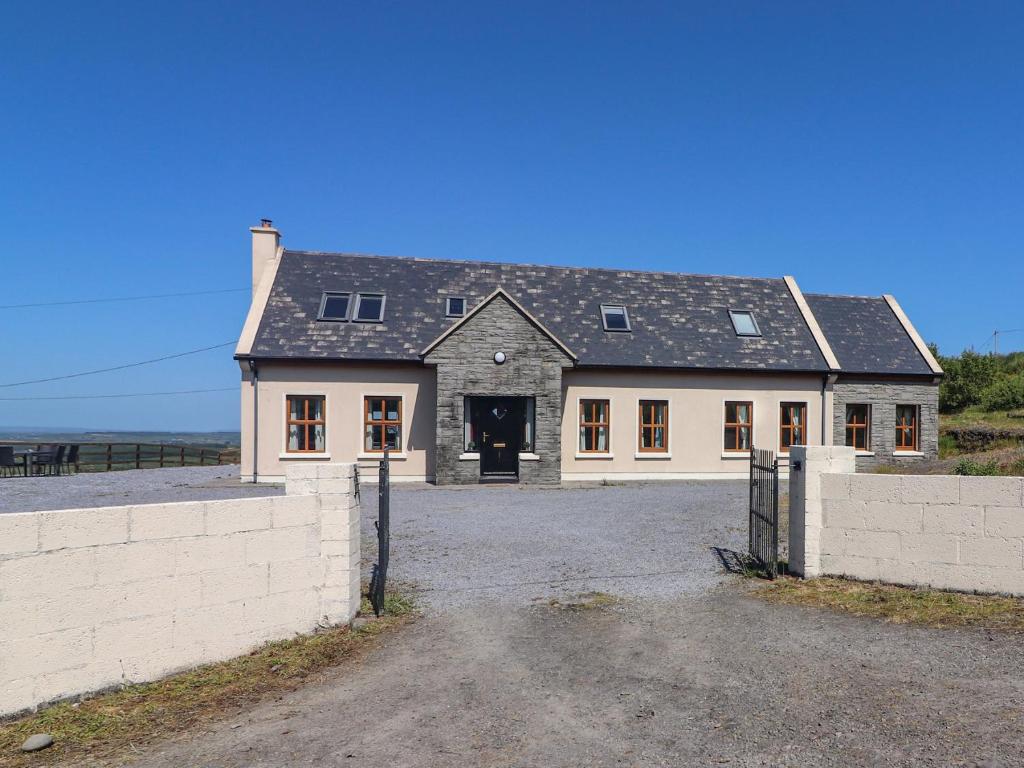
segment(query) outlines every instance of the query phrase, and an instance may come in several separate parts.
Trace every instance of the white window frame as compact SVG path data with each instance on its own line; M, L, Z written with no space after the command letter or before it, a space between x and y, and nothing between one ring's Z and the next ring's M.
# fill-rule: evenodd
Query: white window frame
M351 322L362 323L382 323L384 320L386 300L387 298L386 294L382 292L376 292L368 291L355 294L356 299L354 304L351 309ZM375 319L361 319L359 316L359 310L364 296L369 297L380 297L381 303L379 316Z
M601 303L600 308L603 330L610 333L628 333L632 331L631 321L629 315L627 306L623 304L605 304ZM626 328L622 329L608 327L606 315L606 309L621 309L626 324Z
M457 318L466 317L467 301L465 297L459 296L448 296L445 301L445 316L451 318ZM451 306L451 302L454 300L463 302L463 309L461 313L453 313Z

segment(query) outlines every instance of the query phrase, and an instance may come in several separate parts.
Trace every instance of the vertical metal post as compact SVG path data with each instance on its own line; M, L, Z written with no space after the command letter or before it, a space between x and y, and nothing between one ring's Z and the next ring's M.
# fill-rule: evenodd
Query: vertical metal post
M390 491L389 452L385 443L383 458L380 463L379 470L378 495L378 519L376 524L378 537L378 561L374 568L371 580L370 598L376 615L379 616L383 613L386 582L389 559L390 525Z

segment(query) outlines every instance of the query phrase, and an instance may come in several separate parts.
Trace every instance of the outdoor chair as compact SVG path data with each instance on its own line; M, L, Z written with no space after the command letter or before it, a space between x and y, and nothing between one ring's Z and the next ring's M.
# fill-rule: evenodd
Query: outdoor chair
M35 452L32 458L32 468L34 474L42 474L49 464L52 455L56 452L57 446L53 444L40 444L35 446Z
M66 446L61 445L52 447L56 449L50 452L37 454L33 459L33 465L37 474L56 475L60 475L66 450Z
M80 447L79 445L68 445L64 461L64 465L69 475L72 474L72 466L77 473L78 468Z
M5 476L17 475L21 462L18 461L15 455L13 446L0 446L0 473Z

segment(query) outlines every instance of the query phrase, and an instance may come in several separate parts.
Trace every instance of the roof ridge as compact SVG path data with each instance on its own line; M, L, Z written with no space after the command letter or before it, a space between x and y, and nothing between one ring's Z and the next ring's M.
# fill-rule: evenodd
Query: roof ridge
M805 292L803 296L808 297L834 298L843 299L869 299L873 300L884 301L883 296L863 295L841 294L823 293Z
M322 256L341 256L353 258L360 258L463 265L478 265L554 269L584 272L608 272L616 274L647 275L661 275L678 277L713 278L720 278L782 283L783 277L765 277L700 273L675 272L664 270L642 270L620 269L605 267L587 267L517 262L508 262L465 259L451 259L344 252L321 251L285 248L283 252L307 255Z

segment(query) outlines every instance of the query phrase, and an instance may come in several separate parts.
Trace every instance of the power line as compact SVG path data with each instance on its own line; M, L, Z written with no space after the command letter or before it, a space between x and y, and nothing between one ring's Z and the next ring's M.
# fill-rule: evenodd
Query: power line
M60 301L0 305L0 310L90 304L137 301L144 300L209 295L241 292L251 290L248 288L234 288L202 291L173 293L123 297L100 298Z
M157 358L101 369L87 371L40 379L0 384L0 388L6 388L32 384L43 383L126 369L173 359L235 345L235 340L224 343Z
M0 397L0 401L23 401L56 400L97 399L140 397L149 397L206 393L237 391L239 387L228 387L225 388L185 390L157 392L111 394L87 395L34 396L18 397Z

